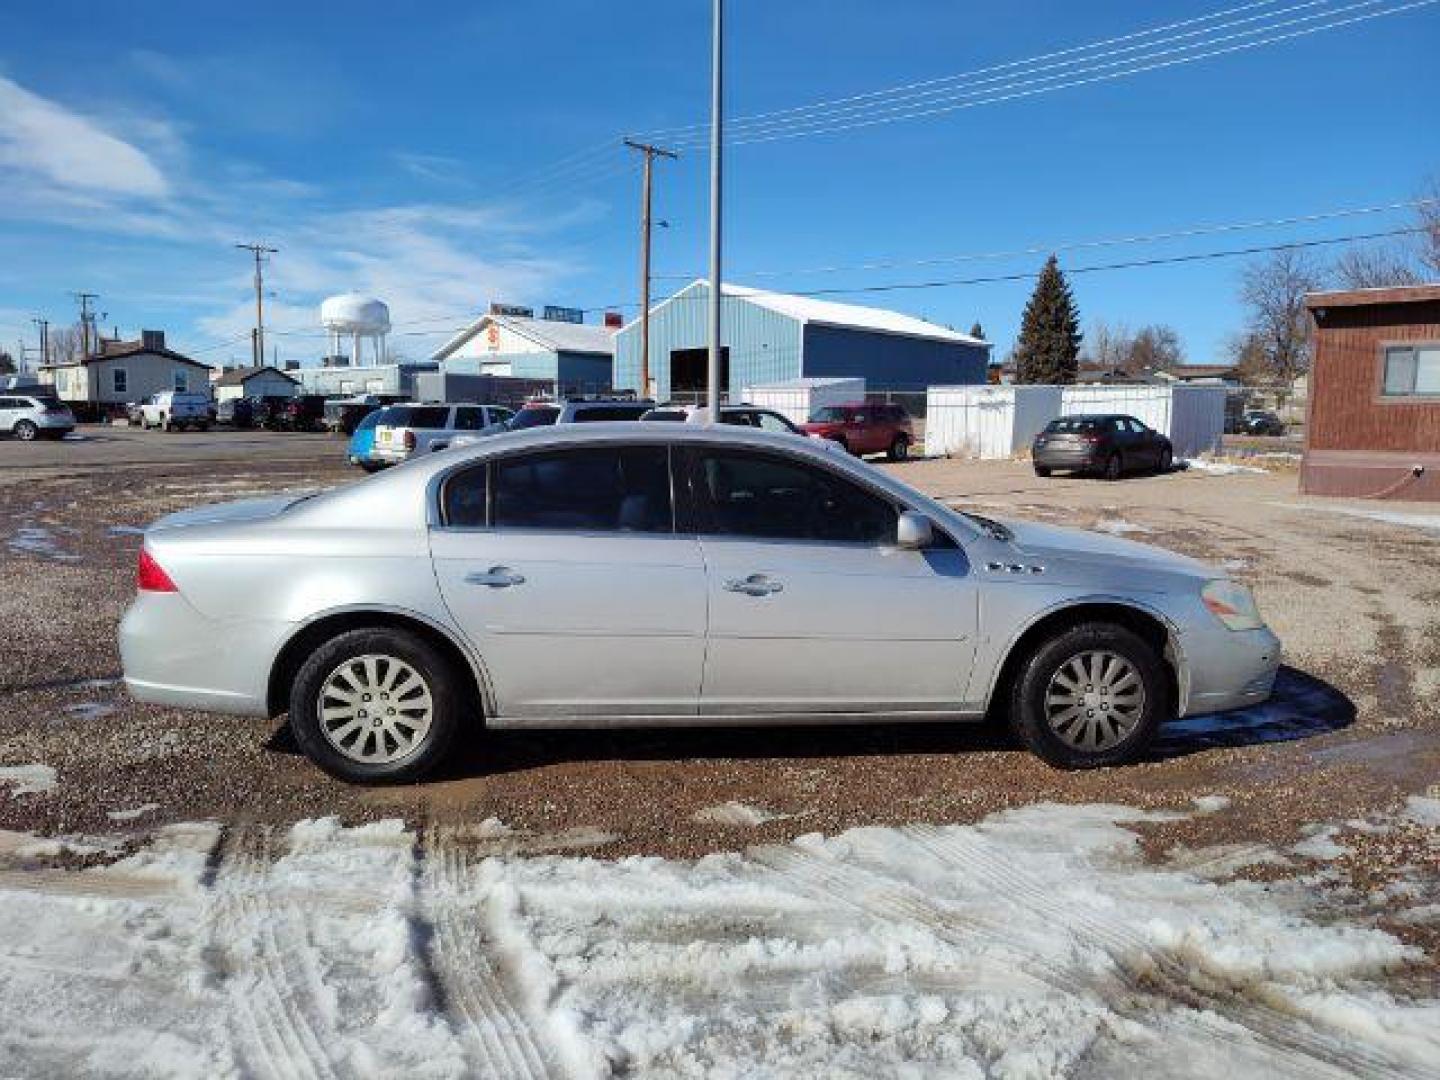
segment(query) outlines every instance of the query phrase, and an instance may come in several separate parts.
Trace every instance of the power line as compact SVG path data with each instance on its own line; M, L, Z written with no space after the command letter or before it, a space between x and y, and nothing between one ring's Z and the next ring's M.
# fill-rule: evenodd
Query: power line
M1193 226L1152 233L1056 243L1036 243L1023 248L933 256L907 260L886 259L849 264L746 271L744 276L749 279L844 272L886 270L986 260L994 260L1079 250L1187 239L1203 236L1303 224L1376 214L1438 204L1440 199L1427 198L1269 219ZM702 275L694 273L659 273L654 276L662 280L692 280Z
M1431 5L1440 0L1414 0L1378 11L1366 11L1343 18L1334 17L1377 5L1384 0L1360 0L1347 6L1245 32L1107 63L1093 63L1088 68L1035 78L1035 73L1015 77L1004 85L955 93L950 99L932 103L917 101L883 105L867 114L807 117L788 124L779 121L743 130L728 141L733 145L772 141L851 130L874 125L943 114L1121 78L1278 43ZM674 142L683 148L701 149L704 144L696 136ZM1274 34L1274 29L1317 20L1328 21ZM1216 43L1241 37L1257 37L1216 48ZM1105 60L1103 54L1086 61Z

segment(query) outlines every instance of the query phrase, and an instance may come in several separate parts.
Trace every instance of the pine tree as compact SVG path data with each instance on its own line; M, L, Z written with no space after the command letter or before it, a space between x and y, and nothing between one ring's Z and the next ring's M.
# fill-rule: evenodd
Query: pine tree
M1015 349L1018 383L1041 384L1069 384L1075 381L1081 339L1079 313L1072 292L1052 254L1044 266L1024 313L1022 325Z

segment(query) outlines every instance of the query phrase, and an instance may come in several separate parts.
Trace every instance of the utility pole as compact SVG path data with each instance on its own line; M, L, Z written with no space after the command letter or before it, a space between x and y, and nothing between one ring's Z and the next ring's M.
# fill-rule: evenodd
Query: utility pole
M44 365L49 362L48 339L48 320L40 317L34 317L31 321L39 328L40 338L40 364Z
M643 398L650 395L649 331L651 238L652 172L653 161L657 156L674 160L678 158L678 154L653 145L641 143L627 138L623 140L624 145L643 154L641 225L640 349L641 357L640 380L640 393Z
M720 393L722 345L721 339L722 267L721 227L722 223L723 62L723 0L713 0L712 63L712 115L711 122L710 289L709 306L710 336L707 379L707 392L711 423L719 423L721 403Z
M278 249L259 242L235 243L235 248L249 251L253 254L255 266L254 277L256 308L256 323L253 335L252 362L256 368L264 365L263 287L263 266L267 255L277 253Z
M90 328L93 315L90 309L90 303L99 298L98 294L83 292L72 293L72 295L79 304L81 309L82 349L82 358L91 355L90 338ZM97 334L97 348L98 346L98 332Z

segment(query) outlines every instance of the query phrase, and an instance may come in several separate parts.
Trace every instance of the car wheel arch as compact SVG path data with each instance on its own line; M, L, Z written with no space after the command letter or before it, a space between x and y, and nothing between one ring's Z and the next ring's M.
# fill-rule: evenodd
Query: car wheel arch
M456 664L457 669L469 677L469 688L480 707L481 719L495 714L492 684L484 664L452 629L413 611L380 607L352 607L319 614L305 621L282 644L270 665L266 701L268 714L273 717L287 712L292 684L307 656L325 641L348 631L369 628L392 628L410 631L432 643Z
M1188 691L1188 670L1175 625L1162 613L1130 598L1091 596L1066 601L1037 613L1016 631L1004 648L985 698L985 713L989 718L997 706L1002 708L1009 698L1009 690L1020 667L1041 643L1071 627L1088 622L1110 622L1134 631L1155 647L1169 678L1171 699L1177 713L1183 713Z

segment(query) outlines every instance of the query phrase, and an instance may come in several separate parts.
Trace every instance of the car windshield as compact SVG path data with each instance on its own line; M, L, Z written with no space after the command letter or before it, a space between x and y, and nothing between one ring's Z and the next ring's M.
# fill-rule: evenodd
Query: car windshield
M1053 419L1045 429L1048 433L1080 433L1095 432L1099 427L1101 422L1098 418L1080 417Z
M560 413L558 408L551 406L523 407L515 416L505 422L505 427L509 430L518 430L554 424Z
M817 408L811 411L809 418L810 422L833 422L845 420L847 414L845 408L832 406Z

